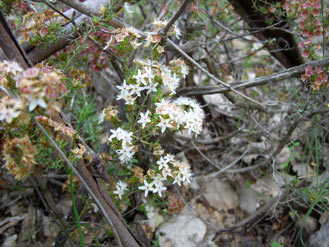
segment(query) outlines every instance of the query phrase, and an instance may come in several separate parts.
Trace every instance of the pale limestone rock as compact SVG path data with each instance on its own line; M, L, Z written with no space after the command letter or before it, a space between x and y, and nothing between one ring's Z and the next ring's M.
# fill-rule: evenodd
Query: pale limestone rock
M162 247L199 247L205 236L207 230L206 226L204 222L198 218L192 215L179 215L174 217L168 222L160 226L159 230L157 231L157 235L159 239L160 245Z
M204 197L210 205L210 206L219 211L224 210L226 211L230 209L234 209L238 207L239 203L239 199L236 192L228 182L222 181L218 179L212 179L208 184L207 182L206 186L205 190L203 194Z

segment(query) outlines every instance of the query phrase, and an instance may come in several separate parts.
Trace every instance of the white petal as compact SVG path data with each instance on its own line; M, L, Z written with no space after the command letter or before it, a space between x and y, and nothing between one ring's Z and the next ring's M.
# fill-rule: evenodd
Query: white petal
M37 105L37 101L33 99L31 102L30 100L29 111L33 111L36 107Z
M39 98L37 102L40 107L45 108L47 107L47 105L43 98Z

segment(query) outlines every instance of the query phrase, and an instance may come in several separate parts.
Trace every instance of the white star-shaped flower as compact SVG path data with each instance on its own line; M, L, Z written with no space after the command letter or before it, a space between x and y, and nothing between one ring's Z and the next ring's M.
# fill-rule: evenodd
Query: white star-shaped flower
M120 88L120 93L117 99L118 100L124 98L124 97L129 95L129 84L128 86L125 80L124 81L121 86L116 86L119 90Z
M174 179L174 180L173 184L177 184L176 183L180 186L181 186L181 182L183 182L183 180L180 173L178 173Z
M172 121L169 119L165 119L161 117L160 118L160 123L157 124L157 126L161 127L161 133L164 133L166 129L167 128L171 128L173 127L170 122Z
M46 102L44 101L43 96L39 96L38 98L33 97L35 96L28 95L27 98L30 103L29 106L29 111L33 111L37 106L39 106L43 108L46 108L47 106Z
M13 119L18 117L20 113L20 111L22 107L22 102L19 100L12 98L6 97L6 96L0 100L0 121L4 120L8 123L11 123Z
M145 179L144 181L144 186L139 186L138 189L146 191L145 192L145 197L147 197L147 196L149 192L149 191L153 191L153 184L151 183L149 184Z
M141 97L141 91L145 90L144 89L144 87L142 87L138 84L131 84L133 85L129 85L130 92L128 93L132 96L134 94L135 94L139 97Z
M175 156L171 154L166 154L164 157L164 158L167 162L167 163L175 161Z
M149 94L153 92L157 92L157 87L158 83L152 83L149 85L144 87L144 89L145 89L149 90L147 92L147 94Z
M120 154L119 158L122 162L127 163L130 161L133 156L135 152L131 151L135 148L133 146L129 146L127 145L123 142L122 148L116 151L119 155Z
M109 138L109 141L112 141L113 138L115 138L119 140L122 140L122 143L123 145L128 143L131 144L132 144L132 138L133 132L129 132L119 127L115 130L113 129L109 130L113 133L112 134Z
M103 122L104 122L105 116L106 116L105 111L105 109L103 109L103 111L99 114L98 118L98 122L99 124Z
M145 85L146 85L144 78L145 78L145 74L143 73L141 73L143 72L139 69L138 68L137 75L134 75L133 78L135 78L137 82L137 83L141 83Z
M125 190L127 190L127 184L121 181L119 181L116 185L116 189L113 193L118 195L119 199L121 199L122 195L123 195Z
M121 134L123 129L119 128L115 129L117 130L113 129L110 129L110 132L112 132L112 134L109 138L109 141L112 141L113 138L115 138L119 140L121 140Z
M170 168L168 167L167 167L163 169L162 170L161 172L163 177L166 178L169 176L173 177L172 176L172 173Z
M152 192L154 193L158 193L161 198L162 196L162 191L167 190L167 189L160 180L154 180L153 185L154 186Z
M168 168L168 160L167 160L162 157L159 158L161 159L157 161L157 163L159 166L159 170L162 170L164 168Z
M19 111L15 111L15 109L9 108L4 108L6 109L1 109L0 117L0 121L4 120L8 123L11 123L12 119L18 117L18 116L20 113Z
M150 122L151 122L151 120L149 116L149 112L150 113L148 109L145 113L142 113L141 111L140 115L140 119L136 122L139 123L142 125L142 128L145 128L146 124Z
M130 41L130 43L134 49L136 49L144 43L138 42L137 38L132 41Z
M135 104L136 97L134 97L130 95L128 95L128 96L124 98L125 102L127 105L131 105Z
M145 67L145 78L147 78L149 83L150 84L151 84L153 79L154 79L154 75L153 71L151 67Z

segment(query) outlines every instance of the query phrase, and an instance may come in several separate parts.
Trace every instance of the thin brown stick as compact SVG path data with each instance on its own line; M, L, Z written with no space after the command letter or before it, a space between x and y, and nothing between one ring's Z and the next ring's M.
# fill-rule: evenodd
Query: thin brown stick
M308 66L325 66L329 64L329 58L323 59L287 69L281 72L277 73L267 76L259 77L251 80L243 81L236 82L231 84L231 88L235 89L235 90L239 89L239 90L257 86L261 86L270 83L278 82L290 78L295 77L299 75L304 72L305 68ZM183 88L176 93L179 95L192 96L203 95L207 95L227 92L232 90L226 87L212 86L199 86L197 87L187 87Z
M222 85L231 91L237 94L243 98L248 100L249 101L254 103L264 109L264 106L260 103L253 99L247 96L233 88L232 86L222 81L205 69L192 58L182 50L182 49L169 39L165 38L167 43L171 45L174 48L189 61L199 69L206 74L212 79L216 82Z
M31 66L32 66L32 64L28 57L26 55L24 50L16 39L7 22L3 14L0 9L0 47L6 55L9 60L15 60L25 69Z
M50 3L49 4L48 0L44 0L43 2L50 8L60 15L65 19L66 19L71 22L75 27L76 25L74 19L75 18L71 18L66 15L64 15L66 14L60 11L54 6Z
M91 16L95 16L99 15L99 11L98 9L94 7L94 5L89 2L89 4L81 3L80 1L76 0L61 0L62 2L75 9L84 14L93 17ZM121 28L125 27L125 24L116 18L112 18L109 24L117 28ZM100 0L96 0L98 1L93 1L98 4L96 5L101 5L105 6L110 1Z
M164 28L161 34L164 36L166 36L167 33L170 28L179 17L184 11L187 6L191 1L192 0L185 0L179 9L175 14L170 20Z

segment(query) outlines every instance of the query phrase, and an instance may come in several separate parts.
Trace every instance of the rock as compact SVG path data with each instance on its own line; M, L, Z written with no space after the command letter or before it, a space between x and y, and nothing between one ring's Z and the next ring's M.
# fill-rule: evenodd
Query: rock
M246 238L241 238L241 240L240 247L264 247L264 245L254 240Z
M256 198L252 189L246 186L246 184L244 184L239 181L235 181L235 186L237 193L239 197L239 204L240 208L249 214L250 214L256 211L257 207L257 202Z
M158 229L157 234L161 247L195 247L199 247L206 234L207 229L205 223L197 217L190 215L179 215L174 217L169 221L160 226L159 231Z
M318 231L310 237L307 247L329 247L329 221L327 221L320 229L319 231Z
M71 206L72 206L72 201L71 197L67 196L65 197L64 197L56 203L56 207L60 213L66 216L69 214Z
M311 176L314 171L313 170L309 165L305 163L293 162L292 163L292 170L297 173L297 176L302 177L308 178L309 177L313 177Z
M239 204L239 200L237 195L235 191L230 184L224 181L222 181L216 178L217 179L213 179L205 185L205 190L203 194L204 198L206 199L210 206L219 211L224 210L226 211L230 209L235 209Z
M329 221L329 211L325 211L320 217L319 220L319 222L322 226L325 222Z
M58 233L60 230L59 226L53 222L52 218L44 215L42 215L42 222L43 232L46 237L55 237Z
M150 205L145 203L146 207L145 205L146 214L148 219L148 222L153 231L161 224L164 222L164 217L158 213L158 210Z
M250 164L251 164L253 160L255 160L260 156L257 154L249 154L245 155L242 159L245 163Z
M18 245L27 246L28 246L28 243L27 242L31 241L35 236L38 222L41 218L42 214L41 210L37 209L36 209L32 206L30 206L28 210L27 216L24 219L22 223L22 227L18 238Z
M270 178L265 176L257 180L257 182L251 186L252 189L257 192L264 196L266 196L264 195L274 197L280 194L280 187L274 180Z
M222 95L221 94L218 94L214 95L204 95L204 98L206 102L216 105L218 107L217 109L222 112L229 116L234 116L233 108L229 101Z
M14 234L14 235L7 237L4 242L2 246L3 247L11 247L16 245L16 241L18 237L17 234Z
M291 217L297 222L295 222L296 228L303 228L303 231L308 234L308 236L314 233L318 228L318 220L311 216L304 217L306 216L302 214L298 215L300 216L295 216Z
M278 153L277 159L279 163L279 164L283 164L290 161L291 157L292 157L290 149L288 147L284 147L279 154Z

